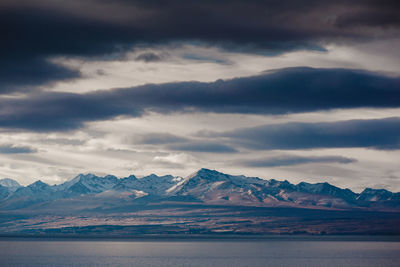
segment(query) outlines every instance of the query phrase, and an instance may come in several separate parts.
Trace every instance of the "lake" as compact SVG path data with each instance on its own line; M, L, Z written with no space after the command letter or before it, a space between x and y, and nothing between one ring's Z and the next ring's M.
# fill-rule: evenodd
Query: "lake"
M261 239L254 240L246 239L209 240L205 239L181 240L159 240L155 239L143 240L114 240L42 239L4 238L0 241L0 266L146 266L150 267L155 266L210 266L214 267L249 266L361 266L400 266L400 242L389 240L348 240L316 238L283 238Z

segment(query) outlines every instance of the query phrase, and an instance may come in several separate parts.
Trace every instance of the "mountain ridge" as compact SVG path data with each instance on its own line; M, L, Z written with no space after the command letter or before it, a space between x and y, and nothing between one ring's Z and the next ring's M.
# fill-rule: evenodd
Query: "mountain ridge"
M128 203L140 199L145 202L164 201L186 201L191 200L209 204L215 204L253 206L286 206L348 209L357 208L381 210L400 209L400 193L396 193L383 189L376 189L366 188L360 193L356 193L347 188L343 189L328 183L313 183L301 182L297 184L293 184L285 180L281 181L273 179L267 180L256 177L248 177L241 175L231 175L209 169L203 168L185 177L168 175L160 176L153 174L138 178L134 175L122 178L111 175L102 177L91 174L81 174L61 184L51 186L39 180L27 186L20 186L14 190L0 184L0 209L23 208L42 202L52 202L62 199L88 198L96 196L101 197L107 196L108 200L112 203L113 197L119 201L123 199ZM19 184L8 178L3 184L14 185Z

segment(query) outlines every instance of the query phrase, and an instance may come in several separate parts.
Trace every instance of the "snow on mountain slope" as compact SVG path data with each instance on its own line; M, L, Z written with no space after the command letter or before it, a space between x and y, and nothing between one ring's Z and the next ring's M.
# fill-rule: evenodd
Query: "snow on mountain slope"
M353 192L349 189L342 189L325 182L326 183L319 183L313 184L302 182L296 185L296 190L299 194L293 193L292 198L296 203L301 204L316 205L323 206L344 207L349 206L355 204L356 200L357 194ZM314 197L310 197L311 194Z
M134 189L139 190L147 193L151 195L164 195L167 189L173 186L182 180L183 178L179 177L175 177L170 175L160 176L154 175L156 174L152 174L141 178L131 177L121 179L120 182L113 189L123 189L121 188Z
M39 180L25 187L19 187L16 191L12 193L5 199L5 203L0 203L0 207L3 207L9 209L16 208L20 208L36 204L41 202L52 201L61 197L60 193L55 191L52 187L47 184Z
M382 189L365 189L361 194L357 194L348 189L342 189L327 183L319 183L313 184L302 182L296 185L292 184L288 181L266 180L255 177L235 176L208 169L201 169L185 178L168 175L160 176L152 174L139 179L133 175L120 179L111 175L101 177L91 174L80 174L71 180L59 185L50 186L40 181L34 183L26 187L20 187L13 192L7 187L0 184L0 208L15 208L28 206L37 203L64 199L63 202L79 198L81 202L89 200L94 204L98 199L98 205L116 203L130 203L136 201L141 201L141 203L178 201L183 202L202 202L208 204L264 206L290 206L336 208L373 208L377 210L388 208L400 209L400 193L395 193ZM16 185L11 181L5 180L6 185Z
M108 175L104 177L99 177L95 175L91 174L79 174L75 178L60 185L54 187L58 191L63 191L72 195L77 194L99 193L110 189L118 183L119 179L112 175Z
M276 202L284 200L279 194L284 188L291 186L287 181L281 182L274 180L269 181L254 177L236 176L230 175L207 169L202 169L197 172L189 176L175 186L167 190L169 195L188 196L192 196L206 202L218 203L249 204L249 203L258 204Z
M0 179L0 185L8 188L9 191L13 192L17 190L17 189L21 187L21 185L16 181L12 179L8 178L2 178L4 179Z
M145 192L146 194L157 195L163 195L167 189L179 182L182 178L169 175L163 176L158 176L154 174L141 178L137 178L133 174L128 177L119 179L115 176L109 175L101 177L91 174L80 174L73 179L62 184L55 186L55 190L66 192L72 195L87 194L95 194L104 192L112 189L116 192L136 190Z
M364 201L369 201L373 202L382 201L399 201L400 199L400 193L393 193L387 190L383 189L376 189L366 188L357 198L357 200Z
M320 183L312 184L303 182L295 185L287 181L265 180L259 178L240 176L234 176L207 169L202 169L185 178L184 180L167 190L168 195L186 196L190 196L201 201L209 203L258 205L289 204L304 206L318 206L323 207L346 208L355 207L359 205L366 206L370 200L365 198L358 200L358 194L355 193L348 189L342 189L326 183ZM385 194L386 198L381 196L379 200L395 199L393 197L389 198ZM377 190L375 194L383 194L381 191ZM394 197L398 195L392 193Z
M122 191L120 190L111 189L103 192L99 193L94 196L95 198L110 199L119 199L132 200L140 198L148 195L149 194L143 191L132 189L126 189Z

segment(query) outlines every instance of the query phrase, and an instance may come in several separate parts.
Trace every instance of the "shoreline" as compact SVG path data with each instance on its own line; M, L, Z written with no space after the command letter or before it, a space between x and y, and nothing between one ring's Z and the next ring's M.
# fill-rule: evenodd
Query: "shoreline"
M380 241L385 242L400 242L400 235L138 235L122 236L92 235L20 235L16 234L12 235L8 235L0 234L0 241L125 241L129 242L160 241L173 242L188 241L234 241L243 242L247 241L251 242L256 241L354 241L367 241L376 242Z

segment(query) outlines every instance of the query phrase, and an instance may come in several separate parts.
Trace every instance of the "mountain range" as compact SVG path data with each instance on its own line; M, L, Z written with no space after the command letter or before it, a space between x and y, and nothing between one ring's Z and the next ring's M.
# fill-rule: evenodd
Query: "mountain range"
M153 174L140 178L133 175L120 179L112 175L101 177L91 174L80 174L71 180L58 185L49 185L39 180L25 187L14 180L7 178L0 180L0 209L12 209L28 207L43 202L50 202L59 200L86 197L121 200L128 202L142 201L151 202L170 201L177 202L198 202L212 204L253 206L285 206L333 208L345 209L358 208L381 209L395 209L400 208L400 193L393 193L387 190L367 188L360 193L355 193L349 189L342 189L328 183L310 183L302 182L296 185L286 181L266 180L255 177L235 176L208 169L202 169L184 178L170 175L160 176Z
M199 233L299 233L400 233L397 229L400 222L400 193L394 193L384 189L375 189L367 188L359 194L327 183L303 183L293 184L287 181L267 180L255 177L235 176L208 169L201 169L186 177L148 175L141 178L131 175L124 178L118 178L112 175L101 177L91 174L81 174L66 182L56 185L49 185L39 180L27 186L22 186L12 179L0 179L0 234L21 233L82 233L128 233L132 234Z

